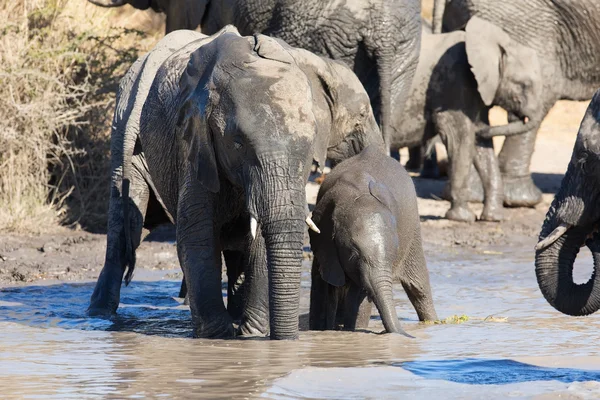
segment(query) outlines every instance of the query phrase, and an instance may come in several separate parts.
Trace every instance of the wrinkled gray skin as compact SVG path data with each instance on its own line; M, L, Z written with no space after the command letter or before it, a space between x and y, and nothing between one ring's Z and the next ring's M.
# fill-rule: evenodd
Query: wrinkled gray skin
M541 107L532 115L509 114L509 121L517 121L527 115L531 122L524 135L507 138L499 156L500 167L503 175L505 197L504 204L510 206L533 206L541 201L541 192L533 183L529 170L537 131L543 119L558 99L589 100L600 85L600 31L600 2L596 0L532 0L528 1L468 0L436 0L434 5L433 29L436 34L442 30L447 31L462 29L471 17L476 15L501 27L516 42L534 49L538 56L542 69L539 81L543 88L539 100ZM517 126L496 128L500 131L524 131ZM524 99L520 96L513 99L506 97L503 101L518 103Z
M492 104L498 104L515 113L526 115L533 113L541 106L537 100L542 88L537 79L541 69L536 53L531 49L516 43L498 27L474 16L468 23L465 31L436 35L424 34L419 63L405 112L393 117L394 135L391 139L392 149L408 146L423 145L439 134L448 151L450 166L450 200L452 205L445 217L460 221L475 221L475 215L468 207L469 195L467 190L470 174L474 171L471 167L473 161L484 185L485 205L480 219L490 221L502 220L502 181L491 137L493 133L489 126L488 112ZM522 100L515 109L515 104L503 102L504 98L521 96Z
M547 247L536 251L536 273L539 287L547 301L560 312L574 316L588 315L600 309L600 237L598 233L598 225L600 216L600 91L595 94L582 121L574 147L572 157L560 188L549 209L539 237L540 241L547 238L561 223L569 227L565 233ZM573 265L580 248L585 243L593 253L594 267L593 275L587 283L577 284L573 282Z
M393 302L392 283L400 281L421 321L437 319L432 297L427 267L422 248L420 224L415 189L411 178L400 164L373 146L369 146L360 154L339 164L327 177L319 191L316 207L313 212L313 219L320 229L321 233L310 232L311 246L314 253L309 321L310 329L317 330L336 329L341 323L347 331L367 327L371 310L371 303L375 303L387 332L405 334L400 325Z
M241 37L233 27L228 27L211 37L185 30L170 33L147 55L140 58L122 79L117 99L111 143L112 184L109 214L106 260L91 299L89 314L111 314L118 308L122 276L128 284L135 264L135 251L141 240L142 230L170 220L176 224L178 257L185 276L195 335L201 337L233 337L232 319L225 309L221 293L221 251L245 254L246 275L245 300L241 330L244 335L265 335L270 325L270 337L276 339L297 338L301 261L306 212L305 185L313 159L322 162L328 157L340 161L359 152L369 143L383 143L366 94L356 76L343 65L288 46L284 42L264 36ZM252 239L249 227L251 215L258 221L257 237Z
M167 33L177 29L195 29L200 26L203 33L212 34L227 24L234 24L243 35L261 33L282 39L292 46L303 48L317 54L341 61L353 69L366 89L385 139L391 134L389 126L392 114L402 111L417 65L421 31L420 0L114 0L89 0L95 4L106 6L119 6L128 2L135 7L144 9L150 7L167 15Z

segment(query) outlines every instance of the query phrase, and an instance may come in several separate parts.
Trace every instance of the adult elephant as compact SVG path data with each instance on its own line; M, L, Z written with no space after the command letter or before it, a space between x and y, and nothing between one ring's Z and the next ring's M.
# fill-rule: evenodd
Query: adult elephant
M600 309L600 235L597 230L600 218L600 91L598 91L589 106L581 124L567 171L560 188L549 209L540 234L540 240L536 248L536 273L539 286L546 300L555 308L563 313L574 316L588 315ZM573 265L580 248L585 244L593 251L594 271L591 279L585 284L575 284L573 280Z
M221 291L221 250L251 246L254 260L246 291L253 304L247 304L242 321L242 333L265 332L264 325L270 323L271 339L291 339L297 337L301 263L306 209L305 186L313 159L323 162L327 156L337 162L358 153L369 143L383 143L364 89L352 71L341 64L289 46L282 41L262 35L243 37L231 26L210 37L192 31L180 30L167 35L149 54L138 59L121 81L116 105L111 142L112 183L109 214L106 260L91 299L89 314L111 314L118 308L122 276L128 284L135 264L135 251L141 240L142 230L170 220L176 224L178 256L185 276L196 337L225 337L233 335L232 321L224 306Z
M500 27L516 41L535 50L543 68L539 79L543 86L542 105L534 115L521 115L509 114L509 119L515 124L499 129L500 133L522 131L526 134L507 138L499 156L500 167L504 177L505 204L509 206L533 206L541 201L541 193L531 179L529 167L535 143L536 133L542 121L558 99L577 100L589 100L600 85L600 29L600 3L596 0L533 0L529 1L463 0L435 0L433 16L433 33L462 29L474 14ZM526 117L530 120L529 124L518 123ZM521 102L520 97L506 100Z
M303 48L317 54L341 61L353 69L366 89L386 142L391 133L391 115L402 111L410 88L418 60L421 32L420 0L240 0L88 0L95 4L106 6L118 6L128 3L135 7L144 9L149 7L167 14L167 32L178 29L195 29L200 26L203 33L212 34L227 24L234 24L244 36L260 33L283 39L292 46Z

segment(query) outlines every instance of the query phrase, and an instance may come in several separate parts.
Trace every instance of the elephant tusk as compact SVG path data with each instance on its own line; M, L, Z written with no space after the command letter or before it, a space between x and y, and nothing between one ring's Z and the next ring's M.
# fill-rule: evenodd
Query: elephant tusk
M529 121L529 119L526 115L523 120L523 121L526 125Z
M542 250L546 248L552 244L562 236L571 226L571 225L565 223L561 223L552 233L538 243L535 247L536 251Z
M319 229L311 218L310 216L307 216L305 221L309 228L313 231L320 234L321 233Z
M250 221L250 225L251 233L253 240L256 239L256 230L257 232L258 221L252 216L251 215Z

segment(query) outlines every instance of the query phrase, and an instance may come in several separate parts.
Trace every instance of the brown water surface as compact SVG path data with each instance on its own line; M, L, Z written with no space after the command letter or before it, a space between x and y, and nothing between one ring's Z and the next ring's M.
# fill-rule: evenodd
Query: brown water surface
M130 286L122 289L122 304L118 315L111 320L87 318L85 312L94 283L67 283L0 288L0 398L52 397L61 398L272 398L276 399L403 398L600 398L599 317L578 318L567 317L553 310L542 297L536 285L533 264L533 240L515 247L476 255L474 249L426 249L437 311L441 319L451 315L468 315L469 321L459 324L426 325L418 323L415 313L400 286L396 287L396 307L404 327L415 339L374 333L382 330L381 320L374 314L370 327L374 332L302 332L299 341L237 340L203 340L190 338L190 311L173 297L178 291L178 281L163 279L165 271L140 274ZM309 267L305 264L301 310L301 326L305 325L308 306ZM586 253L578 262L576 269L577 281L586 281L592 258Z

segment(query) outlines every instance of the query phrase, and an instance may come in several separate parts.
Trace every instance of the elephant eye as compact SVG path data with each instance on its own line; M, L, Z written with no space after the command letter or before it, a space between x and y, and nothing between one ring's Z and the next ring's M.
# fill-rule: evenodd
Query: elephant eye
M239 141L234 141L233 144L234 149L239 150L241 150L243 146Z

